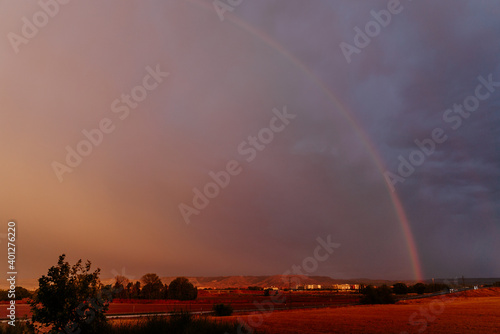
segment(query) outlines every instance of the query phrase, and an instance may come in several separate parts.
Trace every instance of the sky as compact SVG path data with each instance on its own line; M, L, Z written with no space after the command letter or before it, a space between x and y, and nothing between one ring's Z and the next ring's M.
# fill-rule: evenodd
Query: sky
M150 271L161 276L271 275L292 272L341 278L404 279L470 277L500 277L500 152L500 4L496 1L374 1L318 0L313 2L248 0L128 1L7 0L0 2L0 178L0 239L6 259L7 222L16 221L16 268L20 278L40 278L63 252L72 264L81 258L100 268L103 279L120 273L135 279Z

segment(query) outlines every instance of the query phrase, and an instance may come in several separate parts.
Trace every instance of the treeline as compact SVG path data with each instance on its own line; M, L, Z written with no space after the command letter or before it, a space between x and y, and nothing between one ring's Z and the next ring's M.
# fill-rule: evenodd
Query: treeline
M19 286L17 286L13 294L10 290L4 290L0 289L0 301L13 300L11 299L20 300L26 298L31 298L33 294L33 292L26 289L26 288Z
M450 286L446 284L440 283L431 284L417 283L413 285L409 285L409 286L404 283L395 283L392 288L392 293L399 295L405 295L411 293L421 294L428 293L433 293L448 290L450 289Z
M113 288L115 292L114 298L127 299L163 299L186 300L193 300L197 298L198 291L188 279L184 277L178 277L168 284L163 284L159 276L153 273L146 273L140 280L134 283L129 281L125 276L116 276Z
M439 283L431 284L417 283L413 285L407 285L404 283L396 283L391 287L384 285L379 287L375 287L371 285L361 287L360 290L363 296L360 301L363 304L392 304L396 302L395 295L406 295L412 293L421 295L425 293L431 293L449 290L450 288L448 285Z

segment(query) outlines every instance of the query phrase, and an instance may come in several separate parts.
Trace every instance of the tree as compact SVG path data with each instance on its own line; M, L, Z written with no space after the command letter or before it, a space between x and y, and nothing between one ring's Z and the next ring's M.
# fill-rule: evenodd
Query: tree
M213 313L217 316L229 316L233 314L233 309L231 305L230 304L226 305L226 304L221 303L219 304L214 304L212 308Z
M168 299L168 284L164 284L164 285L161 291L161 298L164 299Z
M193 300L197 298L197 288L192 285L187 278L183 277L178 277L173 280L170 284L168 288L168 295L169 299L184 300Z
M392 290L395 294L400 295L406 295L408 292L408 288L406 284L402 283L395 283L393 286Z
M370 285L365 288L362 291L363 296L361 300L361 304L394 304L395 302L394 296L392 295L391 290L388 286L384 285L380 287L376 288Z
M424 293L426 289L426 285L424 283L418 282L420 283L417 283L412 287L414 292L420 295L424 294Z
M34 296L29 302L32 314L32 319L29 325L33 330L51 329L49 333L94 333L106 324L105 312L111 299L111 287L104 288L99 279L100 269L90 272L91 262L87 261L83 266L81 259L72 267L65 259L65 253L59 256L57 266L50 267L47 274L38 279L39 288Z
M33 293L23 287L19 286L15 286L15 291L14 293L15 297L12 297L12 292L9 292L9 290L0 290L0 300L3 301L11 300L13 298L16 300L20 300L24 298L28 298L32 297Z
M136 299L141 298L141 283L138 281L133 284L131 291L131 298L132 298Z
M144 298L151 299L160 299L162 294L163 284L160 279L156 274L152 273L148 273L143 276L142 275L141 281L142 281L144 285L142 289L142 293Z
M129 281L126 277L119 275L118 274L115 278L115 283L113 286L113 288L116 294L116 298L128 298L127 288L130 283L129 282Z

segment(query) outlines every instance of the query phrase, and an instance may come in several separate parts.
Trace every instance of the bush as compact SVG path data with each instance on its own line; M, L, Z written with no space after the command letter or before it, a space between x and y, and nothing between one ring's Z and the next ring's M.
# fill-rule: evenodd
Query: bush
M426 285L423 283L416 283L412 288L414 292L420 295L424 294L424 293L426 289Z
M197 288L192 285L187 278L183 277L178 277L171 282L168 287L168 299L185 300L195 300L197 297Z
M406 284L402 283L395 283L393 286L392 290L395 294L402 295L406 295L408 292L408 288Z
M361 300L361 304L395 304L395 299L391 292L391 290L388 286L384 285L383 286L376 288L372 286L368 286L362 290L362 294L364 295Z
M73 266L64 261L65 255L59 256L58 265L50 268L47 275L42 276L39 280L39 289L30 302L32 317L29 327L36 331L48 329L55 333L64 332L95 333L98 328L106 325L106 319L104 313L107 309L111 296L111 289L104 289L99 279L100 268L92 272L90 270L91 264L88 260L85 266L80 260Z
M426 291L424 291L428 293L432 293L439 292L445 290L449 290L450 288L451 287L446 284L442 283L437 283L433 284L428 284L426 287Z
M23 287L19 286L16 286L15 291L15 300L20 300L24 298L31 298L33 294L33 292L31 292ZM0 290L0 300L4 301L12 299L9 296L9 290Z
M233 311L233 307L232 309L231 305L227 305L222 303L220 304L214 304L212 308L213 311L216 316L228 316L232 315Z
M34 333L28 327L26 323L27 322L16 320L15 322L15 326L8 325L7 323L1 324L0 325L0 334L23 334Z
M203 317L195 317L186 312L182 312L169 317L156 317L144 318L132 323L123 322L110 326L108 329L96 332L95 334L139 334L162 333L169 333L173 334L177 333L188 334L211 334L222 333L233 334L242 333L240 326L237 322L219 322ZM255 330L254 334L259 333Z

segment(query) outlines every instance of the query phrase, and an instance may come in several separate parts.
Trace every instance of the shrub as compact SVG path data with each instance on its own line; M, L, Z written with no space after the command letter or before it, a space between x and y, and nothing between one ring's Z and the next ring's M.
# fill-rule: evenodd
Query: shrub
M171 282L168 287L168 299L185 300L195 300L197 297L197 288L192 285L187 278L183 277L178 277Z
M393 286L392 290L395 294L402 295L406 295L408 292L408 288L406 284L402 283L395 283Z
M164 333L201 334L209 334L222 333L233 334L242 333L240 326L237 322L219 322L203 317L195 317L186 312L181 312L168 317L153 317L141 319L135 322L127 323L127 322L115 324L105 331L99 331L94 334L135 334ZM254 334L259 333L256 330Z
M216 316L228 316L232 315L233 311L233 309L231 305L227 305L222 303L220 304L214 304L212 308L213 311Z
M73 266L64 261L65 255L59 256L58 265L50 268L47 275L42 276L39 280L39 289L30 302L32 319L28 326L35 330L51 329L55 333L64 332L95 333L97 329L106 325L106 319L104 313L107 309L111 296L110 289L104 289L99 279L100 268L92 272L90 270L91 264L88 260L85 266L80 260Z
M426 289L426 285L423 283L416 283L412 288L414 292L420 295L424 294L424 293Z
M361 304L395 304L395 299L391 292L391 290L388 286L384 285L380 287L376 288L370 285L363 289L362 294L364 295L361 300Z

